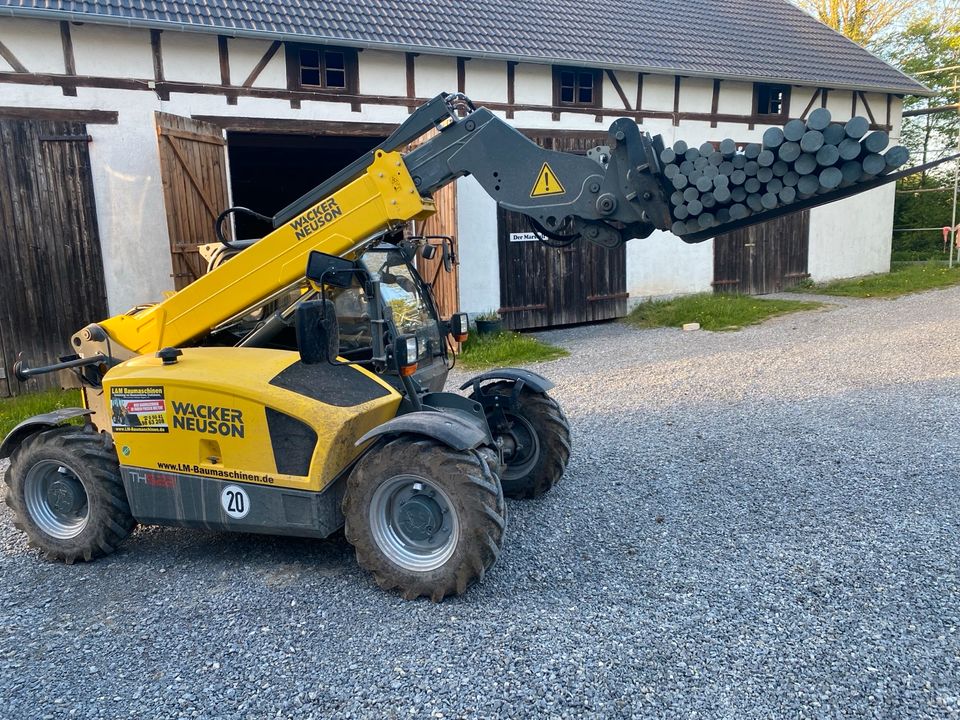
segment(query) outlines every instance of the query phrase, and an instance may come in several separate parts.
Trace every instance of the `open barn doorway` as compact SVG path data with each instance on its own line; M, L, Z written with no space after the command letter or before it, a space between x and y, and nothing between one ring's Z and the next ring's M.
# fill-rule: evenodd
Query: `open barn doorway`
M273 215L375 147L385 139L386 135L353 136L311 135L229 131L227 137L231 189L233 205L246 207L267 216ZM259 238L271 231L271 226L239 213L236 217L236 235L238 239Z

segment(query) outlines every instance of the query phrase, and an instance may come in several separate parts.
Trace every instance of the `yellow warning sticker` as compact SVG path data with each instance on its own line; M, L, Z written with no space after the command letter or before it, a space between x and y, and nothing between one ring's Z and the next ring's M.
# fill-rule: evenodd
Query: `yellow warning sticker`
M540 171L534 186L530 194L531 198L562 194L566 191L549 165L545 162Z

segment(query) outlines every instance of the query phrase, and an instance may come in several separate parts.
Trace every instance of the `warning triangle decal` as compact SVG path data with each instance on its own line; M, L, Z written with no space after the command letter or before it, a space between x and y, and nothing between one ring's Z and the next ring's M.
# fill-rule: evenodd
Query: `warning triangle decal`
M549 164L545 162L542 167L530 195L533 198L545 196L556 195L565 193L565 189L556 176Z

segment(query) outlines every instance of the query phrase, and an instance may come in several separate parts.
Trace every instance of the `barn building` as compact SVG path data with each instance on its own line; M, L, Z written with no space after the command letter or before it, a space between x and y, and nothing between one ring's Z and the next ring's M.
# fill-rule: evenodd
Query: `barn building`
M624 2L477 0L471 3L302 0L296 3L225 0L140 1L0 0L0 210L2 214L3 280L0 284L0 367L10 368L19 348L35 359L54 360L72 332L90 321L160 297L203 272L196 246L213 240L211 222L228 205L243 205L270 215L384 139L414 108L441 91L463 91L546 147L581 152L604 141L606 128L616 117L629 116L665 139L758 141L765 129L827 106L840 121L858 113L898 136L903 95L925 93L924 87L782 0L639 0ZM888 269L893 206L893 186L803 213L763 230L744 231L692 246L665 232L611 251L584 244L560 250L529 241L523 221L497 207L469 177L439 192L440 214L418 230L455 237L461 272L441 281L444 306L475 312L498 308L513 328L543 327L623 316L631 300L711 289L766 293L809 276L820 280ZM267 228L240 222L238 236L259 236Z

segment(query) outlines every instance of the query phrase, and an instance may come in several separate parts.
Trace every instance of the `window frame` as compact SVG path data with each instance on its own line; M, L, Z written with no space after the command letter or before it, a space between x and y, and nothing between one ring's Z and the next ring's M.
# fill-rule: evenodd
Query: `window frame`
M288 89L307 92L316 91L332 92L346 94L357 94L359 82L358 59L358 51L353 48L319 44L291 43L285 43ZM343 55L343 69L345 86L327 86L327 76L326 57L327 53L338 53ZM302 81L303 66L301 60L301 51L313 51L318 53L318 70L320 84L309 84Z
M569 66L553 66L553 105L557 107L580 108L587 108L591 109L602 108L603 104L602 92L603 86L603 70L596 68ZM577 101L580 88L579 82L581 74L590 74L592 78L592 99L590 103ZM574 101L563 101L561 89L562 85L562 74L571 72L575 74L573 87Z
M752 115L759 118L782 119L787 119L789 115L791 90L791 86L786 84L778 83L764 83L756 82L754 85ZM760 111L761 94L764 90L768 93L766 105L769 111L769 93L771 89L781 91L780 112L776 113Z

